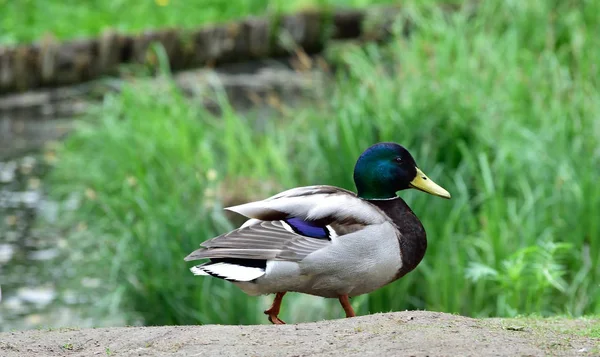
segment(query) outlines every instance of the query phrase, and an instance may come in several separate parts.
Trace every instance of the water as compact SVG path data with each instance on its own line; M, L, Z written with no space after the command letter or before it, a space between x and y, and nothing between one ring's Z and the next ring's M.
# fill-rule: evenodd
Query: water
M43 179L50 167L47 160L52 159L38 154L34 154L0 162L0 331L18 330L45 327L57 327L77 325L90 325L77 316L77 308L69 308L69 304L75 307L80 303L75 292L59 291L57 284L60 280L63 260L68 252L63 238L54 230L50 228L58 218L58 204L50 200L43 194Z

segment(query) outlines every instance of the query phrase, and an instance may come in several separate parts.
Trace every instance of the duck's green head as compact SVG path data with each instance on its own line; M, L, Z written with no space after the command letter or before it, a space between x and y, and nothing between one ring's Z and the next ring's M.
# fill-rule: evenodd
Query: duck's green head
M370 147L363 152L357 161L354 171L354 179L358 192L358 196L364 199L387 199L396 197L396 192L404 189L413 188L448 199L452 196L444 189L428 178L417 166L415 161L410 153L403 147L395 143L379 143Z

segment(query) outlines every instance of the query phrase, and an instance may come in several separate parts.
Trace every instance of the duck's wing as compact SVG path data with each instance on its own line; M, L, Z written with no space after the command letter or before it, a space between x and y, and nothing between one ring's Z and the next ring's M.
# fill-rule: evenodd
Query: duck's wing
M289 190L263 200L226 208L250 218L241 228L203 242L200 249L193 252L184 259L188 261L208 258L217 259L285 260L290 261L300 261L310 254L329 245L339 237L363 229L369 225L383 223L387 218L383 212L375 206L360 199L352 192L332 186L308 186Z
M227 209L251 218L262 220L268 220L295 217L307 220L315 221L324 219L334 221L341 221L353 220L369 224L382 223L386 218L382 211L373 205L357 197L353 192L333 186L321 185L317 186L309 186L296 188L285 191L264 200L252 202L228 208Z

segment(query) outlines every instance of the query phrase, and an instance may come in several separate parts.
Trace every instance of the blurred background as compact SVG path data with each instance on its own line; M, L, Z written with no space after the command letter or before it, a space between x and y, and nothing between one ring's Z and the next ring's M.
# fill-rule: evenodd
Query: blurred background
M396 141L408 147L426 174L453 194L449 201L415 192L401 193L428 231L429 246L424 262L403 279L352 302L358 314L415 309L449 312L475 317L532 315L539 316L600 315L600 186L597 179L600 168L600 2L592 0L470 1L271 0L125 1L0 0L0 84L10 83L9 66L27 70L29 55L53 48L55 53L77 64L78 49L62 54L58 44L117 33L134 35L167 27L185 34L206 25L240 20L250 15L274 19L309 8L326 20L341 9L357 9L362 30L338 42L325 25L314 31L319 43L310 50L294 42L294 34L279 33L273 40L287 49L284 55L233 56L227 61L207 60L204 66L181 65L186 71L171 71L177 66L167 46L151 45L146 62L119 65L118 73L62 86L27 83L0 91L0 331L36 328L182 324L245 324L268 323L262 312L272 297L248 297L235 286L216 279L193 277L183 258L202 242L240 224L240 217L226 214L222 207L264 197L295 186L326 183L354 190L352 171L356 158L368 146L379 141ZM336 301L290 293L283 308L282 319L297 322L343 317ZM33 43L37 50L13 50ZM304 25L301 35L315 29ZM228 27L233 37L240 28ZM1 60L12 50L12 60ZM64 67L60 78L70 78Z

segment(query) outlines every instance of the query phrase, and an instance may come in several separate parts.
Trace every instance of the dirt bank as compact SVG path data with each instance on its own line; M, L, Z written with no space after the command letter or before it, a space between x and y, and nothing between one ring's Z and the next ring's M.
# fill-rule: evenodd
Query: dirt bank
M218 325L41 330L0 333L0 357L27 356L546 356L550 355L567 356L600 356L600 320L586 319L553 319L549 320L529 319L474 319L453 315L432 312L415 311L372 315L348 319L280 326L265 325L249 326L226 326Z

